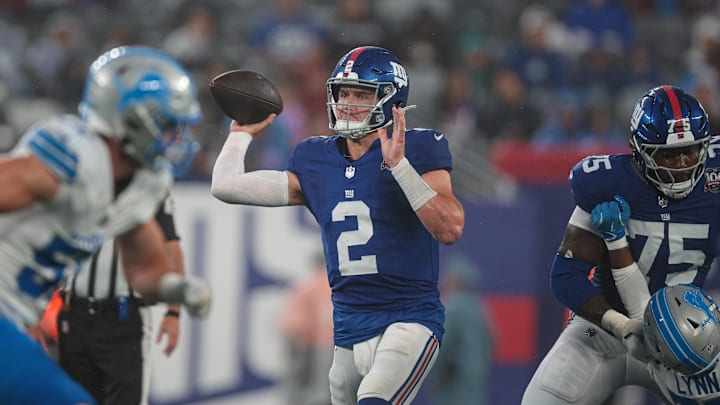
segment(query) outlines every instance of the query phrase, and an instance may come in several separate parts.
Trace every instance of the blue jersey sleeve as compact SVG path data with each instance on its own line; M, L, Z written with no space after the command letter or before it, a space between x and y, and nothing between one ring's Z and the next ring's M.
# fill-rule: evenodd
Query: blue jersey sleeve
M585 211L590 212L598 203L611 200L615 194L626 195L620 191L626 177L624 173L628 160L621 157L628 155L604 155L600 156L588 156L577 163L571 170L569 180L574 202Z
M406 132L406 156L412 165L419 174L423 174L430 171L444 169L450 171L452 170L452 160L447 139L443 133L429 129L411 129Z
M321 136L314 136L305 139L298 144L293 151L287 165L287 170L297 174L301 173L309 167L312 167L313 163L316 159L323 159L325 155L317 152L319 152L318 148L324 149L331 145L335 148L334 143L329 137Z

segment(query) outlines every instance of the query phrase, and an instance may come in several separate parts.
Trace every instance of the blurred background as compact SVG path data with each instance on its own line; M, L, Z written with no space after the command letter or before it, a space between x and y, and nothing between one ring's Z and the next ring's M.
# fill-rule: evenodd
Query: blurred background
M288 305L301 308L303 283L313 281L320 243L316 224L303 209L238 208L221 204L209 197L209 178L216 155L223 144L229 121L214 105L206 83L228 69L255 69L275 82L284 98L284 111L265 135L250 145L247 168L283 168L294 146L307 136L328 134L325 81L339 57L358 45L386 46L402 60L410 78L410 103L420 107L408 113L408 126L442 129L450 143L454 158L453 187L466 208L466 232L459 244L443 248L443 273L468 276L464 280L486 322L477 323L487 336L478 338L489 350L463 359L485 370L486 393L476 403L517 404L535 368L559 333L566 313L549 292L549 267L573 205L565 179L571 166L585 155L628 151L628 125L633 102L650 87L673 83L694 94L709 112L713 134L719 131L720 3L714 0L552 0L535 3L522 0L116 0L0 0L0 151L8 151L32 122L50 115L76 112L88 64L99 54L117 45L146 44L162 49L185 64L197 80L205 120L193 131L202 147L189 172L176 184L177 219L188 271L212 279L217 299L210 319L197 323L184 318L180 350L169 359L156 355L152 388L152 404L322 404L322 399L302 399L315 363L302 346L331 350L323 334L331 310L316 301L308 315L289 315ZM639 392L627 390L614 404L658 403ZM438 376L425 386L416 404L433 404ZM443 295L448 301L455 288L443 275ZM710 272L710 291L718 287L716 272ZM294 316L313 316L313 321L293 322ZM298 330L311 323L310 331Z

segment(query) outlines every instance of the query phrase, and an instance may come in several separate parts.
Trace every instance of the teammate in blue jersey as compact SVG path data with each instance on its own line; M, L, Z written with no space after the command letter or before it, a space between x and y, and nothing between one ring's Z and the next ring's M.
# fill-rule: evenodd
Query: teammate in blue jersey
M120 47L101 55L90 67L81 108L81 116L69 115L48 118L31 127L11 152L0 157L0 347L0 363L7 365L0 369L0 403L33 405L94 403L93 399L58 366L23 330L37 323L49 296L106 240L116 236L126 274L135 290L148 298L185 304L191 314L203 316L208 310L210 291L204 281L182 277L175 272L165 252L163 235L152 217L168 191L172 179L166 153L181 158L190 140L185 129L201 117L191 77L180 65L160 52L145 47Z
M574 316L537 369L524 394L523 404L600 404L622 385L640 385L658 394L666 380L654 380L648 370L648 348L643 345L642 318L651 294L666 286L687 283L702 287L712 261L717 255L717 242L720 229L720 159L715 152L720 145L709 133L709 119L701 104L691 95L674 86L660 86L650 90L637 101L630 120L632 154L586 157L571 170L570 182L576 206L571 216L551 270L551 287L556 297L574 312Z
M443 332L444 312L438 293L438 243L451 244L460 239L464 225L464 210L452 192L450 174L452 162L447 140L441 132L427 129L406 130L405 113L409 87L408 77L402 64L385 48L364 46L352 50L340 59L327 83L330 126L336 135L311 137L298 144L285 171L261 170L245 173L243 161L248 145L255 135L272 123L274 115L259 123L241 126L234 122L213 170L212 194L227 203L266 206L306 205L320 225L334 310L335 355L329 375L332 404L398 404L411 402L436 358Z

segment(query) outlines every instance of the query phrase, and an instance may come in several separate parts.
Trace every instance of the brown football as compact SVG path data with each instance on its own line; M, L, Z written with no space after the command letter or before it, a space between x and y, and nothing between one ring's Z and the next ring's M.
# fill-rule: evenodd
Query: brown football
M228 116L241 124L249 124L263 121L270 113L281 114L283 107L283 101L277 88L272 82L257 72L245 70L232 70L219 75L210 82L209 86L214 99L219 108Z

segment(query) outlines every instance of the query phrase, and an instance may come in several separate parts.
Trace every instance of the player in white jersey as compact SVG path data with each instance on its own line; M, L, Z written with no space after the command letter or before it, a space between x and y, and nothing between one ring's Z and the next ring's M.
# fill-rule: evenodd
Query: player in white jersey
M718 364L720 357L720 309L711 296L697 286L688 284L667 287L659 290L651 297L643 318L643 328L645 345L656 360L648 363L648 370L660 388L665 400L669 403L675 405L706 404L720 404L720 382Z
M67 376L22 330L37 322L50 294L109 238L116 237L127 277L133 287L144 296L164 301L184 303L191 314L204 316L209 308L210 290L203 280L182 277L174 272L164 250L162 233L152 217L168 191L172 178L167 155L183 150L192 141L186 127L199 120L200 114L193 83L189 75L177 62L154 49L142 47L119 47L102 55L90 66L79 117L70 115L50 118L31 127L12 151L0 158L0 346L0 362L7 365L0 370L0 404L63 404L94 403L91 397Z

